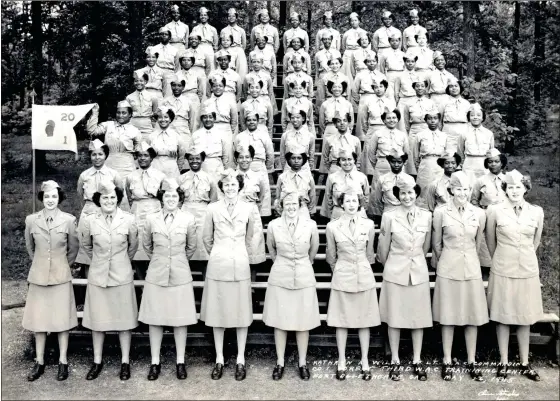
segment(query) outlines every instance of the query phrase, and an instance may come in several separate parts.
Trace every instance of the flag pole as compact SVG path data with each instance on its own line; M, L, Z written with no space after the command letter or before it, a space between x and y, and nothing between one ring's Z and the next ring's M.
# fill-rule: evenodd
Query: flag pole
M33 202L33 213L35 213L36 209L36 199L37 201L36 194L36 161L35 148L33 148L32 151L32 180ZM31 103L33 106L36 93L34 90L34 88L30 94L31 99Z

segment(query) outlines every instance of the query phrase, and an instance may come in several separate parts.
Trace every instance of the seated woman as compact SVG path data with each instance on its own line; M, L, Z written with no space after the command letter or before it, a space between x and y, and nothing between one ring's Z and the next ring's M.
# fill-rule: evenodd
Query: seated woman
M280 380L283 375L285 362L284 358L288 331L295 331L299 359L298 363L301 380L309 380L310 375L306 359L310 330L320 326L319 307L317 293L315 286L316 282L312 264L319 248L319 235L316 223L311 220L300 219L299 212L302 202L297 191L286 193L279 203L282 209L282 213L280 217L270 222L267 229L267 244L273 263L268 280L263 312L263 322L268 326L274 327L274 333L277 357L277 363L272 374L273 380Z
M427 380L426 368L421 361L421 353L424 328L432 327L432 319L429 276L426 255L430 248L432 220L431 213L416 206L415 202L421 190L409 175L407 179L399 180L393 187L394 196L400 201L400 205L391 211L384 213L381 221L377 252L377 258L383 265L383 279L379 304L381 321L387 323L392 360L389 377L397 382L401 377L401 370L399 354L399 346L401 329L411 329L414 373L421 382Z
M370 339L370 327L381 325L377 296L375 279L371 266L375 261L375 256L373 248L375 235L374 223L370 220L359 215L361 194L349 188L340 195L339 203L344 210L344 214L339 218L327 224L326 233L327 246L326 259L333 272L327 315L327 326L336 327L336 339L338 351L338 363L336 375L337 380L345 380L347 374L345 353L348 329L358 329L358 336L360 341L361 357L362 379L368 381L372 378L369 366L368 355Z
M175 118L175 114L171 108L166 107L162 107L158 109L156 116L158 127L149 135L149 142L156 155L152 162L154 168L160 171L168 178L178 178L184 164L184 160L183 156L188 142L190 138L179 134L171 125Z

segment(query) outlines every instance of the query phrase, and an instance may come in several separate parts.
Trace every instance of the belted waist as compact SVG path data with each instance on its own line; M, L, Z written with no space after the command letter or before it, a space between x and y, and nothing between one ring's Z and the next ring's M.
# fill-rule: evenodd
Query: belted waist
M486 157L486 154L481 155L477 155L467 154L464 156L475 157Z

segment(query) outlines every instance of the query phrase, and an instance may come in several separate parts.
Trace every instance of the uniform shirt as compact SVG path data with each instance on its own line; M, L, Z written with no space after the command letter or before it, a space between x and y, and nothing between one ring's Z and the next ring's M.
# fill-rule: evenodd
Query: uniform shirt
M236 68L238 61L238 53L235 51L230 47L226 48L222 47L221 50L225 52L226 54L230 56L230 60L228 65L229 69L236 70ZM214 54L214 61L213 63L215 70L221 70L221 69L218 64L218 60L217 59L216 54Z
M219 39L217 31L214 27L207 23L200 23L193 28L191 33L196 34L201 37L201 43L207 43L213 47L214 51L218 50Z
M457 150L463 161L466 156L485 156L488 150L494 148L494 134L489 130L485 128L481 125L476 128L469 124L468 123L466 132L462 133L458 143Z
M237 148L240 144L244 144L246 146L251 145L255 151L254 161L264 162L267 170L271 172L274 168L274 149L272 141L267 132L258 129L254 131L244 130L234 137L234 148Z
M351 28L344 33L342 37L341 46L341 52L343 53L346 49L351 50L355 50L359 48L358 39L363 35L368 33L362 28L356 28L358 29Z
M433 212L437 207L447 203L451 201L451 196L447 190L449 186L450 177L444 174L439 178L438 178L428 185L426 189L426 199L427 205L429 210Z
M133 111L132 118L139 117L151 117L156 109L157 109L158 101L156 97L144 90L142 91L136 91L128 95L126 99L132 107Z
M293 152L293 148L305 147L308 158L309 169L313 170L315 166L315 141L316 137L314 133L308 130L306 126L302 126L298 131L294 128L285 131L282 135L280 145L280 159L281 167L285 168L286 163L285 154L289 152Z
M429 84L428 87L428 94L445 94L449 79L456 80L453 74L444 69L445 70L440 70L436 69L426 76Z
M238 130L238 111L236 103L231 102L226 98L222 96L218 97L212 94L212 97L206 100L204 103L205 106L213 104L214 108L216 112L215 124L226 123L230 125L233 135L237 134Z
M213 71L209 74L208 79L210 81L215 78L221 81L225 77L226 85L223 92L229 92L234 93L237 97L241 97L241 78L238 73L230 68L223 70L221 68ZM207 94L209 98L211 94L210 90L210 86L208 86L208 92Z
M384 265L383 272L383 280L403 286L416 285L430 281L426 259L426 255L430 247L431 239L432 214L415 206L408 210L403 207L398 207L394 210L384 213L381 222L377 248L377 259ZM408 212L414 213L414 219L411 225L408 220Z
M259 124L266 127L269 132L272 132L273 124L273 110L269 100L259 96L256 98L251 97L241 104L240 109L240 129L243 131L247 129L244 116L247 111L250 111L258 114L259 118Z
M284 75L294 72L294 69L290 61L292 57L297 57L298 54L300 59L303 58L303 65L302 69L304 72L311 73L311 58L309 54L301 47L298 51L291 50L293 51L286 53L283 59Z
M473 186L473 189L471 197L471 203L484 209L491 205L497 204L505 201L508 198L502 188L502 184L504 179L504 173L495 174L488 172L477 179Z
M300 110L305 112L307 117L306 125L310 132L315 133L314 116L314 109L313 102L308 98L303 96L299 98L295 97L291 97L284 100L282 104L282 111L281 116L282 130L285 132L287 128L290 123L290 119L288 111L289 109L291 111L295 109Z
M364 104L365 105L366 113L363 113L361 122L362 126L363 132L367 132L370 126L375 125L384 125L383 121L381 120L381 116L384 112L386 107L390 110L394 110L396 107L395 101L391 98L383 97L378 97L377 95L367 98Z
M229 161L226 142L225 138L222 132L214 126L209 130L203 127L194 132L191 139L195 143L200 143L204 144L203 149L206 155L206 158L221 157L225 169L228 167Z
M417 123L421 123L426 124L424 119L425 115L429 110L433 109L437 109L436 105L434 101L425 96L418 98L417 96L415 100L408 103L403 106L403 114L402 118L405 124L406 130L409 131L411 125Z
M478 279L482 278L478 252L484 240L484 234L486 215L484 211L468 203L464 204L464 211L462 216L452 200L448 203L434 210L433 217L432 247L433 251L432 258L436 257L437 275L444 278L460 281Z
M304 45L301 47L307 52L309 52L309 37L307 32L298 26L298 27L289 29L284 32L283 37L283 42L284 48L286 53L293 51L291 47L291 39L298 38L303 39Z
M379 65L379 70L384 73L392 71L405 71L405 64L403 58L406 55L400 49L391 49L384 52L380 58Z
M329 124L333 124L332 121L336 114L339 113L341 117L349 113L350 117L349 128L351 130L354 123L354 113L352 104L341 96L337 97L331 97L324 101L320 108L319 115L319 125L324 132L326 126Z
M412 24L403 30L403 35L402 39L403 43L403 50L406 51L410 47L418 47L418 43L416 41L415 36L421 34L421 33L425 34L427 33L427 29L417 24Z
M247 203L238 199L231 215L227 209L227 200L223 199L208 205L207 211L203 227L203 243L209 256L206 278L217 281L239 281L250 280L251 276L249 264L263 263L266 259L262 226L256 205Z
M373 183L371 194L371 209L374 215L379 216L383 215L384 211L390 210L402 203L394 196L393 187L396 186L398 180L406 176L411 179L412 177L405 173L404 170L397 174L390 171L378 177L376 182Z
M94 167L91 167L81 173L78 179L77 189L78 197L86 201L92 201L93 194L98 191L99 184L104 181L108 181L113 182L115 186L124 190L124 183L118 172L104 165L99 170Z
M110 154L115 153L133 153L142 140L142 136L139 130L130 123L131 122L122 125L115 121L109 121L98 124L98 113L93 113L86 124L86 129L89 135L94 136L105 135L105 139L104 143L110 148Z
M327 81L340 82L346 82L347 86L347 90L342 92L342 96L347 96L353 82L344 73L340 71L336 73L332 71L328 71L323 77L318 79L317 84L317 95L322 99L333 97L329 90L328 92L327 85Z
M178 97L172 95L164 98L161 104L164 107L169 107L174 111L175 115L175 120L181 118L189 122L189 128L190 132L186 132L186 134L189 134L196 129L199 125L199 121L197 121L197 112L194 107L191 107L192 102L189 98L182 94ZM173 121L171 124L172 128L174 126Z
M262 203L262 199L264 198L265 194L266 185L264 179L268 180L268 176L264 176L260 172L255 172L250 169L246 171L243 171L238 168L236 171L238 175L244 176L244 181L243 189L239 190L239 198L244 201L248 203L252 203L256 204L259 210Z
M44 209L26 217L24 234L27 251L32 262L27 281L33 284L43 286L63 284L72 281L72 276L70 267L74 262L78 253L79 246L76 221L76 217L57 209L52 218L52 222L47 223L47 217Z
M195 72L192 71L192 69L186 70L182 69L176 74L179 79L185 81L185 85L184 89L182 93L196 93L200 101L204 100L206 96L206 89L207 87L205 78Z
M328 64L329 60L338 58L342 58L341 54L331 43L331 47L329 49L325 49L319 50L314 56L317 75L317 78L319 73L324 71L326 72L331 71L330 67Z
M365 60L368 55L367 53L369 46L365 48L361 47L357 50L352 53L350 61L351 63L351 70L354 75L363 70L367 70L367 67L365 63Z
M508 200L488 207L487 213L486 240L492 260L491 272L500 276L512 278L527 278L539 276L538 260L536 254L540 241L543 228L544 214L542 208L524 201L521 205L519 216L515 213L512 203Z
M220 34L223 35L225 34L233 37L232 47L240 47L245 50L246 46L246 35L245 30L236 23L234 26L228 25L221 30Z
M418 82L420 79L420 75L414 70L411 71L406 69L399 73L398 80L399 84L396 84L395 91L397 91L397 85L398 87L398 92L397 94L399 98L416 96L416 91L413 89L412 84L414 82Z
M146 282L159 286L166 287L183 285L193 281L188 260L194 255L197 246L196 223L193 214L176 209L172 213L174 217L168 228L165 219L168 213L164 210L147 215L142 238L143 248L150 261L146 275Z
M429 156L440 156L444 154L447 147L447 134L443 132L438 129L434 130L436 131L426 130L418 133L417 140L417 152L414 152L416 156L415 164L418 166L423 158Z
M184 191L185 195L184 203L208 203L217 201L218 197L218 189L216 184L208 173L202 170L200 170L196 173L190 170L181 175L178 181L180 188ZM198 244L198 246L202 246L202 244Z
M375 168L379 157L385 157L392 152L393 149L397 149L407 154L410 154L409 142L407 134L397 129L393 129L391 130L386 127L374 133L367 144L368 158L373 167Z
M188 25L180 21L172 21L167 24L163 27L171 30L171 36L170 43L183 43L184 45L188 45L189 29Z
M374 94L373 86L374 82L380 82L383 80L387 80L387 77L382 73L376 70L371 71L366 68L356 74L353 84L351 88L351 95L355 103L359 103L362 94Z
M187 49L186 54L187 57L193 57L195 61L193 66L204 68L206 76L214 69L213 56L207 53L205 53L197 47L198 48L191 48L193 47Z
M253 27L251 34L251 47L256 48L256 37L260 35L261 36L267 36L267 44L271 45L274 50L274 55L278 52L280 45L280 41L279 36L278 29L270 24L271 23L263 24L262 23Z
M391 46L389 41L389 37L396 34L400 38L402 38L402 34L400 30L392 26L388 27L383 26L375 31L373 35L372 42L373 49L377 52L379 48L390 48ZM399 51L402 45L402 40L400 45L399 43Z
M321 50L325 49L322 40L320 39L324 33L330 34L332 37L331 48L340 51L341 47L341 36L339 31L333 28L324 27L319 30L316 35L316 40L315 45L317 49Z
M326 238L327 242L326 257L327 262L333 271L333 275L331 283L331 289L340 291L356 293L368 290L375 287L375 279L370 265L375 262L375 256L373 248L375 233L373 221L354 215L355 223L355 231L353 236L349 229L350 216L344 215L337 219L328 223L326 229Z
M312 264L319 247L319 235L316 223L312 220L300 218L294 220L295 228L292 235L289 229L290 223L285 215L271 221L267 228L267 247L273 262L267 284L289 289L300 289L315 286L316 282Z
M269 73L261 69L259 72L253 71L248 72L243 83L243 91L244 97L248 99L250 98L249 91L249 87L247 83L251 80L256 80L256 82L263 81L263 86L260 91L260 96L267 97L271 101L269 102L275 101L273 90L273 85L271 77Z
M352 135L352 131L349 129L343 134L337 133L323 139L323 145L322 158L325 162L325 167L329 170L332 164L336 164L340 151L343 147L350 148L357 154L356 168L360 170L361 152L361 142L356 136Z
M88 283L103 288L127 284L133 282L133 272L131 261L138 249L138 232L134 215L117 208L113 216L112 222L110 225L101 211L86 216L80 237L80 242L91 262L88 275Z
M162 181L166 178L166 175L160 171L152 167L150 167L144 170L140 168L128 175L126 179L126 188L129 201L130 200L155 199L156 197Z
M450 97L448 101L443 108L443 114L442 112L444 126L446 122L452 123L468 123L467 114L471 106L470 102L463 98L460 96L456 98Z
M285 98L291 97L295 97L294 90L290 87L290 83L294 83L294 86L301 86L305 81L306 87L302 92L304 96L313 97L313 81L312 77L305 72L301 71L302 72L293 72L287 75L284 79L284 94Z
M250 61L254 58L262 58L263 62L263 69L270 74L276 76L276 57L274 52L268 46L263 49L256 47L250 52L248 60ZM249 68L253 72L251 64L249 61Z
M433 53L435 52L427 47L420 47L412 47L409 51L414 55L418 57L415 67L418 70L423 70L434 69L433 62Z
M297 172L288 167L288 169L278 176L277 185L276 200L281 199L285 193L292 191L297 191L298 195L303 198L303 200L309 210L309 214L314 214L316 210L316 194L315 185L313 177L309 171L301 170Z
M171 127L163 130L158 126L150 135L148 139L152 148L156 151L157 156L164 156L182 159L187 149L185 140L181 134Z
M147 74L149 79L145 87L147 89L153 89L161 91L163 86L163 71L157 64L152 67L148 66L142 68L135 71L135 74L142 76L143 74Z
M327 199L327 203L329 210L329 217L332 212L332 210L335 206L342 207L339 203L339 197L346 188L351 188L355 191L364 195L366 200L368 199L370 190L367 176L355 169L349 172L342 171L342 169L338 171L328 175L325 190L325 196Z
M178 52L177 48L170 44L164 45L161 43L152 47L152 53L157 53L159 54L157 58L156 65L163 69L171 70L175 70L175 57Z

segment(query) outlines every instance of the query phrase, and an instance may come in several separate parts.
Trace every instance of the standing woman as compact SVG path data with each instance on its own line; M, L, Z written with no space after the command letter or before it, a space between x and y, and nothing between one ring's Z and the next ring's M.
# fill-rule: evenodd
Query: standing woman
M391 97L395 97L395 82L405 69L405 53L400 50L401 40L400 34L392 34L389 38L390 48L382 53L378 53L379 63L379 70L386 75L389 83L388 96Z
M239 381L246 378L245 357L245 350L248 328L253 320L250 264L263 263L266 259L262 226L256 206L239 199L238 193L243 187L243 178L238 176L232 169L227 169L218 184L225 198L208 206L203 233L203 243L209 256L207 271L202 297L200 319L208 326L213 327L214 341L216 352L216 363L211 375L213 381L222 377L224 363L223 348L225 328L236 328L238 352L235 378Z
M289 151L293 153L296 148L304 151L307 155L308 163L304 163L303 170L311 172L315 167L315 141L316 137L313 131L309 130L307 125L304 126L307 120L307 113L294 107L288 114L290 121L290 128L285 130L281 137L280 148L280 163L281 167L285 172L288 168L285 156Z
M174 47L179 51L185 50L188 44L189 30L188 25L180 21L180 11L178 5L175 4L171 6L170 14L171 14L173 20L163 27L166 28L171 32L171 36L170 43Z
M508 350L511 325L516 325L522 374L535 381L541 381L540 376L529 364L530 326L542 318L543 312L538 262L536 252L539 246L543 227L544 214L542 208L525 201L524 196L531 188L530 178L514 170L506 174L502 186L508 199L502 203L490 206L487 213L486 237L489 250L492 257L492 265L488 286L488 301L490 312L490 319L497 323L497 335L501 362L496 376L506 379L508 372Z
M269 138L272 139L273 133L274 114L272 106L268 97L260 95L264 82L260 80L256 81L254 77L250 77L247 82L250 96L240 105L240 131L245 131L247 128L247 124L246 120L249 115L257 115L258 117L257 122L260 129L264 130L269 134Z
M215 53L215 58L220 68L214 70L209 74L208 79L210 83L207 93L207 97L211 97L210 91L213 81L225 80L225 86L223 94L224 96L224 100L226 99L237 104L240 101L242 89L242 82L240 76L232 69L228 66L231 60L231 56L223 49Z
M144 286L138 320L149 325L151 360L148 380L157 380L161 370L160 357L160 350L163 337L164 325L173 327L176 350L176 378L183 380L187 378L185 363L185 353L187 337L187 326L197 323L195 299L189 262L196 250L197 242L195 220L192 214L179 210L179 203L184 199L184 194L174 178L166 178L158 189L157 196L162 205L161 211L147 216L142 245L150 261Z
M276 79L276 75L275 71L271 72L262 68L268 63L275 66L276 61L275 57L268 60L265 64L265 54L253 50L250 54L249 58L251 65L251 70L245 77L243 84L243 93L242 97L247 100L251 95L249 91L249 86L251 82L263 83L260 89L259 97L264 101L268 100L272 107L274 115L278 113L276 101L273 89L273 83ZM262 40L257 42L262 45ZM272 57L272 53L269 54Z
M185 86L182 93L190 102L190 107L195 110L194 118L198 122L198 112L201 102L206 99L206 89L207 83L206 75L197 73L193 67L195 63L195 57L186 50L182 50L177 55L178 70L177 75L179 79L185 81Z
M219 39L218 34L216 29L208 23L209 18L208 15L208 9L202 6L199 10L199 17L200 23L192 28L192 34L197 34L200 38L200 46L199 44L200 51L206 55L213 56L214 52L218 50Z
M449 99L449 97L446 92L447 85L449 80L456 80L455 76L445 69L446 61L444 55L439 51L435 51L433 54L433 63L436 69L425 77L429 84L427 88L430 99L436 104L437 108L441 111Z
M146 91L157 98L158 102L163 99L164 76L163 70L156 64L159 54L151 45L146 50L146 67L140 69L133 72L138 76L143 76L144 74L148 74L148 82L145 86Z
M274 55L278 52L280 45L280 40L279 36L278 29L270 24L270 17L267 9L262 9L257 12L257 18L260 23L252 28L250 42L250 48L255 49L256 47L257 35L266 40L266 47L271 50Z
M368 33L364 29L360 28L360 20L357 13L354 12L349 15L349 20L351 28L344 33L342 39L340 52L343 54L342 71L352 82L354 78L352 74L352 67L351 69L353 54L361 49L358 42L360 36Z
M469 123L466 130L459 139L458 143L457 150L463 159L463 171L470 175L472 181L484 175L487 171L485 165L485 160L486 154L490 149L494 148L494 133L481 125L486 120L486 115L479 103L472 104L467 114L467 119Z
M139 147L136 153L139 168L127 177L125 186L127 197L132 203L131 208L131 212L135 217L138 230L138 236L140 243L143 239L145 222L147 215L161 211L161 206L160 202L157 198L157 193L160 187L161 183L166 177L166 175L152 166L152 162L156 156L156 152L147 142L142 142ZM132 260L146 261L150 259L140 248ZM143 279L144 274L141 274Z
M345 81L336 80L336 81L329 80L325 85L331 96L321 104L319 111L319 124L321 136L325 139L337 133L337 129L333 120L336 114L350 116L350 132L354 124L354 112L352 104L342 96L347 91L348 85ZM324 164L322 160L320 164Z
M472 104L462 96L464 89L463 85L454 78L449 80L446 89L449 99L443 108L443 126L442 130L448 134L448 142L451 150L456 150L459 139L466 130L468 125L467 114Z
M152 115L156 112L158 105L158 99L146 91L145 88L149 81L149 77L147 73L140 75L134 73L134 83L136 91L126 97L133 110L132 115L131 124L137 128L142 135L143 140L148 140L148 137L153 129L153 124L151 120Z
M207 75L214 69L213 57L213 53L205 53L203 49L200 46L201 41L202 37L198 34L196 32L192 32L189 37L189 47L187 50L187 56L194 58L194 63L192 68L193 72L195 72L199 75L205 80L207 79Z
M448 190L451 175L457 170L457 168L461 163L461 157L455 152L448 150L446 153L437 159L437 163L443 170L443 174L427 186L425 199L426 199L427 208L432 212L439 206L447 203L451 200L451 196ZM432 263L435 261L432 257ZM435 264L432 265L435 269ZM472 196L471 198L471 204L472 202Z
M408 48L418 47L417 36L422 34L426 34L427 30L419 24L419 18L417 9L411 9L409 12L409 17L410 25L403 30L403 51L407 51Z
M80 238L81 244L92 261L90 267L83 315L82 326L92 330L94 361L87 375L86 380L93 380L98 377L103 367L102 357L105 332L118 330L122 361L120 374L120 380L128 380L130 376L130 366L129 357L131 342L131 330L138 326L138 309L133 280L133 272L131 261L138 248L138 233L134 215L121 210L118 206L123 199L123 191L111 183L104 182L93 196L94 203L100 207L100 211L87 217Z
M243 80L248 71L247 59L245 54L246 44L246 34L244 29L238 25L237 21L238 15L236 8L229 8L227 13L228 25L219 33L222 35L226 35L233 38L230 50L236 53L236 72L240 75L242 80Z
M175 116L173 121L172 128L178 132L185 141L187 141L198 127L196 104L190 101L190 97L183 93L186 87L186 80L176 74L175 74L169 78L172 90L172 95L164 99L161 103L162 107L173 111Z
M400 30L392 26L394 20L391 11L383 11L381 19L382 19L383 26L375 31L373 35L372 46L373 50L377 53L380 58L385 54L383 53L390 51L391 47L389 40L391 37L395 36L399 38L399 45L398 49L401 49L401 43L402 34Z
M285 31L283 35L283 40L284 52L288 53L294 50L291 46L292 39L296 38L300 38L303 42L302 46L305 52L309 53L309 48L310 44L309 37L308 33L300 27L301 21L301 15L296 12L292 12L289 17L289 21L291 25L291 28Z
M164 98L171 95L171 90L169 78L175 73L175 57L178 52L177 48L170 44L170 39L172 34L170 29L162 26L159 30L161 43L156 45L151 48L151 51L157 53L157 66L162 70L163 76L163 96Z
M379 303L381 321L387 323L392 359L389 377L396 381L400 380L400 368L399 348L401 329L411 329L414 373L421 382L427 380L426 370L421 360L423 329L432 326L432 318L429 276L426 255L430 248L432 219L431 213L416 206L415 201L421 191L420 187L411 180L400 180L393 188L394 196L402 203L394 210L383 214L377 251L377 258L383 265L383 279Z
M422 80L420 74L415 69L418 56L414 54L412 50L405 53L403 59L405 67L404 71L400 72L395 79L394 90L394 99L402 113L405 104L410 105L416 100L416 92L413 87L413 82L418 82Z
M175 114L171 108L162 107L158 109L156 116L158 127L149 135L149 142L152 148L155 152L155 157L152 161L153 167L163 173L165 177L178 179L180 172L179 164L183 167L184 161L183 157L187 144L188 137L181 135L170 125L175 120Z
M361 144L358 138L352 134L350 123L351 117L349 114L341 115L337 113L332 120L335 125L338 133L325 138L323 144L322 163L324 159L324 170L321 170L321 173L326 173L331 174L340 170L340 166L337 165L337 161L340 151L344 148L349 149L357 154L356 163L356 168L360 171L360 166Z
M286 194L280 203L282 207L282 215L269 223L267 230L267 245L273 263L268 280L263 312L263 322L268 326L274 327L274 333L277 356L277 363L272 375L273 380L279 380L283 377L285 351L288 331L295 331L299 358L298 364L301 380L309 380L310 376L306 359L310 330L320 326L319 309L314 272L312 264L319 248L319 234L315 221L302 219L298 214L302 201L297 192L291 192Z
M485 212L469 203L472 187L468 176L460 170L451 175L449 189L453 199L446 205L435 209L433 216L433 225L432 240L433 258L436 258L437 274L433 299L433 320L441 324L443 351L442 379L448 381L453 379L452 356L453 335L455 326L465 326L464 330L467 353L468 370L472 378L477 381L483 381L482 373L476 366L475 356L478 326L488 323L488 310L478 254L481 245L484 240L484 233L486 218Z
M234 153L235 161L237 165L236 173L244 178L244 185L239 194L240 198L247 203L254 204L258 207L259 213L261 217L268 217L272 214L270 205L271 205L270 185L268 179L268 175L264 176L258 172L252 171L251 166L255 156L255 149L250 145L243 144L237 147Z
M360 342L361 354L362 379L368 381L372 378L369 368L368 356L370 337L370 327L381 325L380 319L375 280L371 266L375 261L374 246L375 231L373 221L363 217L358 213L362 207L360 199L363 195L349 188L340 195L339 203L344 210L344 214L339 218L327 224L326 233L327 246L326 259L333 272L327 315L327 325L336 328L336 338L339 357L336 378L344 381L347 375L345 354L348 331L349 328L357 328Z
M322 28L317 32L315 45L317 50L321 50L325 48L324 44L321 39L327 35L332 38L332 48L340 52L341 46L341 37L340 32L332 27L333 19L333 11L325 11L325 12L322 18L324 28Z
M60 210L58 206L65 198L65 194L56 182L50 180L42 183L38 197L45 207L38 212L26 217L25 226L25 239L27 250L32 262L28 278L29 283L22 324L25 329L34 332L35 340L36 364L27 377L28 381L34 381L44 373L45 365L44 356L47 333L58 333L59 350L58 381L66 380L68 376L67 352L70 329L78 325L70 267L77 256L79 245L75 217Z
M93 107L91 116L86 124L87 133L91 136L96 136L105 135L104 142L109 148L110 152L106 160L105 164L116 171L123 180L136 169L136 166L133 154L136 148L142 140L142 136L139 130L130 123L132 115L132 107L128 101L121 101L117 104L116 117L116 121L109 121L98 124L99 110L99 105L96 103ZM125 212L129 210L128 200L125 198L122 208Z
M325 74L331 70L328 64L331 59L336 58L341 58L342 56L339 50L334 45L334 39L333 34L329 33L326 29L322 31L324 32L317 36L317 46L320 45L321 49L316 52L314 57L315 65L315 81L317 82L324 77Z
M304 112L306 116L310 116L310 118L306 118L306 125L309 131L314 134L316 133L313 115L314 110L313 103L311 99L303 95L307 83L290 82L289 87L293 90L294 96L284 100L282 104L282 118L281 120L283 133L293 128L290 115L294 112L298 113L300 112Z
M347 88L351 87L351 82L350 78L343 73L341 69L343 64L343 59L340 57L332 57L327 63L330 70L325 73L322 78L317 81L317 90L316 101L317 109L319 110L325 99L329 98L333 96L331 92L327 90L327 85L328 81L344 83ZM347 97L348 95L344 89L343 96Z
M110 181L116 186L124 190L124 183L117 171L106 166L105 162L110 152L109 147L98 139L89 142L89 156L93 166L79 174L77 186L77 193L82 205L82 209L79 220L78 231L80 233L82 229L86 216L96 213L99 209L93 202L93 195L97 192L102 181ZM81 246L75 261L79 264L89 265L91 261L84 250Z

